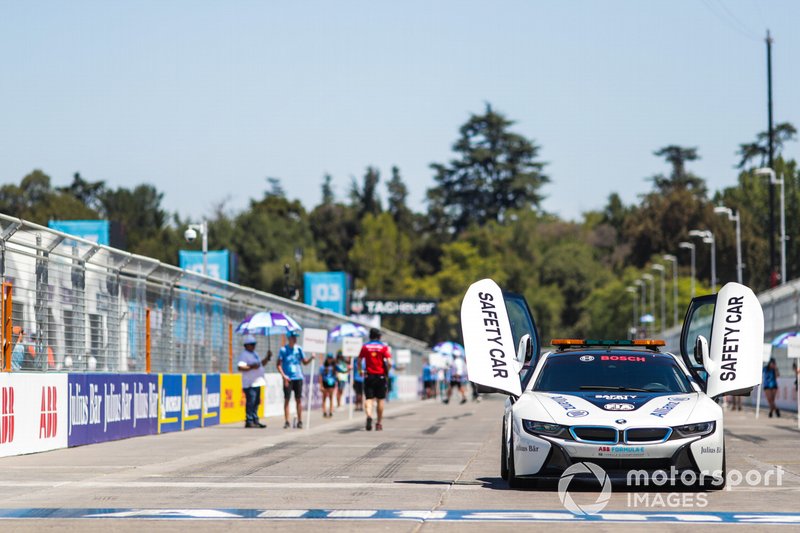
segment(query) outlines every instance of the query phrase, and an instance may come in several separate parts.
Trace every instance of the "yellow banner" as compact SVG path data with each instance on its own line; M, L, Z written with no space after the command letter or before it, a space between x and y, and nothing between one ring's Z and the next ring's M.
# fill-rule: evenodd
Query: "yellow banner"
M220 379L220 389L221 394L220 405L220 423L226 423L241 422L245 420L245 398L242 389L242 382L240 374L221 374Z

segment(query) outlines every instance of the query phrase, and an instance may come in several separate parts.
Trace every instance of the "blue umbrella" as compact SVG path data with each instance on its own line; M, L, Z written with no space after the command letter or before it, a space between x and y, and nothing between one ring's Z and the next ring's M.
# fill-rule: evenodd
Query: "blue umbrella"
M463 357L465 353L464 347L460 344L456 342L450 341L445 341L437 344L433 347L433 351L449 357L451 358L456 357Z
M262 311L264 312L258 312L245 318L237 327L235 332L243 335L247 334L256 335L271 335L284 334L290 331L298 331L303 328L290 316L280 312Z
M368 335L368 331L365 327L352 323L344 323L337 326L330 331L328 335L330 340L337 340L346 337L365 337Z

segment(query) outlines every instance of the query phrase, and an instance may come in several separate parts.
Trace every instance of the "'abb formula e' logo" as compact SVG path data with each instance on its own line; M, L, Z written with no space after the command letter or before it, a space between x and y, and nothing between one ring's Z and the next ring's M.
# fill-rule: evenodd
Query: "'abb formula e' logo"
M0 387L0 444L11 443L14 438L14 387Z
M57 388L54 386L43 386L41 393L41 402L39 439L47 439L56 437L57 431Z

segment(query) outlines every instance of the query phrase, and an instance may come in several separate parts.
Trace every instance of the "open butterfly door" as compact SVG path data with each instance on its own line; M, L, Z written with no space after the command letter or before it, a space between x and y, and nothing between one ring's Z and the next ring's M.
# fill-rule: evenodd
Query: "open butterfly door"
M745 394L761 383L764 330L764 316L760 303L750 288L737 283L728 283L715 295L704 296L693 299L689 307L683 326L680 349L684 361L698 380L705 383L706 393L712 397L728 394ZM707 350L704 342L697 342L699 336L709 341Z
M528 307L523 297L510 293L504 293L492 279L485 279L472 284L469 288L463 300L461 310L461 322L469 380L485 388L517 397L521 396L521 385L519 373L526 361L518 361L518 342L526 335L530 335L530 348L528 352L531 359L538 358L540 344L534 323Z

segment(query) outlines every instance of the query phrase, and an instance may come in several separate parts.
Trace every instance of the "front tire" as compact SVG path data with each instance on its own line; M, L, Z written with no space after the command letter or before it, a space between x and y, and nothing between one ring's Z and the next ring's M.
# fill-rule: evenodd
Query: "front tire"
M501 429L501 445L500 474L502 479L507 481L509 476L508 461L508 456L507 441L505 431L506 423L504 417L503 422Z
M513 428L509 439L508 452L508 476L507 481L510 488L515 489L523 488L523 480L516 476L513 446Z

